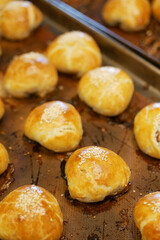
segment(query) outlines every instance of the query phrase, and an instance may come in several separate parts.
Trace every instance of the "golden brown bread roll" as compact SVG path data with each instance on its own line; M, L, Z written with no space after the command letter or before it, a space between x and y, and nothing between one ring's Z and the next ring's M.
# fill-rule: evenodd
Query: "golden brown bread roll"
M0 143L0 174L1 174L7 169L9 161L9 158L8 153L5 147Z
M153 0L152 3L152 12L154 17L160 22L160 0Z
M131 173L129 168L122 158L112 151L105 148L93 146L88 146L90 147L85 147L77 150L73 153L67 161L65 168L65 173L67 178L68 186L69 191L72 198L78 200L82 202L93 202L102 201L106 196L115 195L120 192L128 185Z
M25 123L24 134L29 138L39 143L43 146L47 148L56 152L64 152L73 150L77 147L81 139L83 132L82 127L81 118L79 114L75 108L70 104L64 102L58 101L52 101L39 106L32 111L29 115Z
M154 192L145 196L138 201L134 209L134 219L136 224L140 231L142 235L142 239L145 240L159 240L160 238L160 192Z
M118 24L119 25L121 29L128 31L137 31L145 29L145 28L148 24L150 20L150 16L151 8L150 4L148 0L108 0L104 6L103 10L102 11L102 17L105 22L109 25L114 26Z
M5 112L5 108L3 103L1 99L0 100L0 120L2 118Z
M12 1L5 5L5 6L2 10L1 14L1 18L0 25L1 33L5 38L13 40L19 40L28 37L32 30L33 30L39 26L42 21L43 17L41 11L34 5L29 1Z
M145 153L155 158L156 158L160 159L160 103L154 103L145 107L139 111L134 120L134 132L137 143L140 149Z
M78 85L78 94L81 100L91 107L92 107L94 111L107 116L115 116L123 112L127 107L132 97L134 89L133 82L129 75L120 69L112 67L102 67L90 71L84 75L82 77Z
M8 68L5 74L4 79L4 85L6 89L12 96L17 97L26 97L30 94L34 93L42 97L43 96L52 91L57 83L58 79L57 71L53 65L54 64L50 63L48 59L42 54L34 52L29 52L31 53L26 53L18 56L13 59Z
M78 31L71 31L73 32L68 32L63 34L58 37L49 45L46 53L48 57L53 63L59 71L66 73L76 74L81 75L88 71L88 70L101 66L102 59L100 50L97 44L93 38L86 33Z
M27 186L22 186L13 191L0 202L0 238L4 240L40 240L44 239L49 240L57 240L60 238L62 231L63 217L58 203L54 196L46 190L40 187L33 185L25 185Z

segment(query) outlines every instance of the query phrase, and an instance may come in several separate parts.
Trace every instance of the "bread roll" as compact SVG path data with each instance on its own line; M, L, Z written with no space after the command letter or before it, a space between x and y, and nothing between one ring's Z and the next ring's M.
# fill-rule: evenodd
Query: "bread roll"
M46 53L48 57L51 61L56 67L59 71L66 73L76 74L81 75L88 71L88 70L101 66L102 59L100 50L94 39L86 33L78 31L71 31L73 32L68 32L61 35L57 38L49 45Z
M31 53L26 53L18 56L13 59L8 68L5 74L4 79L4 85L6 89L12 96L21 98L22 97L26 97L30 94L34 93L42 97L53 90L55 87L57 83L58 79L57 71L55 68L52 63L50 63L48 59L42 54L34 52L29 52Z
M7 169L9 161L9 158L8 153L5 147L0 143L0 174L1 174Z
M129 168L122 158L115 153L108 149L94 146L88 146L90 147L85 147L77 150L73 153L67 161L65 168L65 173L67 178L68 186L69 191L72 198L78 200L82 202L95 202L102 201L106 196L115 195L119 193L128 185L131 173Z
M0 100L0 120L2 118L5 112L5 108L3 103L1 99Z
M141 110L139 112L136 116L134 120L134 132L137 143L140 149L145 153L155 158L160 159L160 103L154 103L145 107Z
M27 186L22 186L13 191L0 202L0 238L4 240L40 240L44 239L49 240L57 240L60 238L62 231L63 217L58 203L54 196L46 190L40 187L33 185L25 185Z
M12 1L7 4L6 4L1 13L1 18L0 25L1 33L5 38L13 40L18 40L23 39L29 36L32 30L33 30L39 26L42 21L43 17L41 11L34 5L29 1Z
M133 94L134 88L133 82L130 76L120 69L112 67L102 67L90 71L83 76L80 81L78 87L78 94L81 100L91 107L92 107L94 111L103 115L110 116L115 116L123 112L127 107L131 99Z
M82 128L81 118L79 114L75 108L70 104L64 102L58 101L52 101L39 106L32 111L29 115L25 123L24 134L29 138L39 143L43 146L47 148L56 152L64 152L73 150L77 147L81 139L83 131Z
M160 22L160 0L153 0L152 3L152 10L153 16L156 18L154 19L158 19L156 20Z
M142 235L142 239L147 240L159 240L160 238L160 192L154 192L145 196L138 201L134 209L134 219L136 224L140 231Z
M148 24L150 20L150 16L151 8L150 4L148 0L108 0L104 6L103 10L102 11L102 17L103 19L107 24L112 26L119 25L121 29L125 30L126 31L139 31L145 29Z

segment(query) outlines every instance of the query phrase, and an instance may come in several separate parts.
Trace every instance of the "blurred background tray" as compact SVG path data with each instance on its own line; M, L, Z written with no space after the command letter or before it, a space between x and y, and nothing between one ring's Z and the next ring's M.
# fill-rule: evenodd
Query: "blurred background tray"
M104 5L107 0L60 0L62 1L57 0L53 0L53 2L62 2L66 3L63 7L67 10L65 11L70 11L73 15L78 16L78 17L83 19L92 25L97 27L97 28L111 36L121 42L147 59L158 66L160 66L160 23L158 23L152 16L150 23L144 31L136 32L131 32L133 33L126 32L117 27L111 27L106 25L102 19L101 14L102 9ZM66 4L70 6L75 9L67 8Z
M0 200L4 198L9 192L22 185L27 184L36 184L45 188L56 196L61 208L64 216L64 228L61 240L117 240L121 239L126 240L141 240L140 234L134 223L133 216L133 209L136 201L149 192L160 190L159 176L160 162L142 153L138 148L135 141L133 133L133 120L136 113L144 106L153 101L160 101L160 92L159 69L138 56L119 43L115 40L109 37L104 33L98 31L89 25L65 12L60 5L54 4L53 1L35 0L33 2L38 5L43 12L45 16L43 24L27 39L22 41L9 41L1 39L2 50L3 54L1 58L0 67L1 79L8 65L14 56L25 52L32 51L44 52L49 43L58 35L66 31L75 30L81 30L87 32L95 38L101 49L103 54L103 65L111 65L121 67L131 75L134 80L135 90L133 98L128 108L124 113L117 117L112 118L101 116L95 113L77 98L77 84L79 79L75 76L59 74L59 81L58 85L54 91L43 98L32 96L26 99L18 99L4 98L6 113L0 123L0 140L5 146L9 152L10 160L13 163L15 171L12 176L15 180L4 193L0 196ZM70 153L58 154L48 150L36 143L26 139L23 135L24 122L30 111L37 106L47 101L62 100L73 104L77 109L81 115L83 124L84 134L79 146L80 147L91 145L95 145L109 148L124 158L130 168L132 173L131 182L128 192L118 197L107 199L100 203L90 204L81 203L72 200L66 195L67 187L65 180L61 177L61 167L68 157ZM4 173L0 178L1 185L7 179Z

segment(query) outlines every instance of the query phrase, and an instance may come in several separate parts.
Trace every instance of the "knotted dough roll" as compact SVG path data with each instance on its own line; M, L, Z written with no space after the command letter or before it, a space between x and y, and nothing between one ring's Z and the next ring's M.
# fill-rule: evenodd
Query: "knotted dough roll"
M134 132L137 143L140 149L145 153L155 158L160 159L160 103L155 103L148 105L139 111L136 116L134 120Z
M21 98L22 97L26 97L30 94L36 94L42 97L53 90L55 87L58 81L58 76L57 71L52 63L49 62L49 61L43 54L34 52L30 52L15 57L10 64L5 74L4 79L4 84L5 88L12 96Z
M77 147L81 139L83 132L82 127L81 118L77 110L70 104L64 102L58 101L51 101L53 102L48 102L35 108L29 115L25 123L24 134L29 138L39 143L43 146L47 148L56 152L64 152L73 150Z
M93 38L89 35L86 33L78 31L73 31L62 34L54 40L49 45L46 53L48 57L58 70L65 73L68 73L81 75L88 71L97 67L101 66L102 59L100 50L97 44Z
M0 203L0 238L4 240L40 240L44 239L49 240L58 240L60 237L62 232L63 218L59 205L57 201L53 195L43 188L33 185L26 185L20 187L13 191L3 199Z
M95 202L102 201L107 196L115 195L119 193L128 185L131 173L129 168L122 158L115 153L108 149L100 147L92 146L88 146L90 147L85 147L77 150L73 153L67 161L65 168L65 173L67 178L68 186L69 191L72 198L78 200L82 202Z
M0 31L2 35L3 36L8 39L14 40L18 40L23 39L29 36L32 31L33 30L39 26L43 19L43 16L40 10L33 4L29 1L12 1L5 5L5 6L2 10L0 18Z
M107 24L112 26L119 25L121 29L128 31L139 31L145 29L148 24L149 24L150 18L151 8L150 4L148 0L108 0L104 6L103 10L102 11L102 15L103 19Z
M91 107L94 111L103 115L110 116L115 116L123 112L127 107L131 99L133 94L134 88L133 82L130 76L122 70L118 68L110 67L102 67L90 71L82 76L78 85L78 94L81 100Z

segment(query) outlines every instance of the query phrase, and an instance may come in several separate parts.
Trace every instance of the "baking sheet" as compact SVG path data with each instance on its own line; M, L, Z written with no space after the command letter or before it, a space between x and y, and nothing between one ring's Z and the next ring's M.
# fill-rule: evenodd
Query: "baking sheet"
M63 2L72 7L78 10L78 11L72 9L65 6L66 10L70 11L74 15L84 19L88 22L102 31L106 32L108 34L121 42L130 48L146 58L158 66L160 66L160 24L157 20L152 17L150 22L146 29L142 31L138 32L126 32L122 30L118 27L111 27L105 24L103 20L102 19L101 12L105 3L106 3L106 0L75 0L77 1L69 0L52 0L58 2Z
M64 12L58 7L50 4L50 1L32 1L39 6L43 10L45 17L43 25L36 30L28 39L22 41L12 42L1 38L1 42L3 54L0 61L0 65L1 77L5 72L6 68L11 60L15 55L30 51L35 51L44 52L48 44L59 34L65 31L72 30L82 30L92 35L96 40L100 46L103 53L103 65L112 65L121 67L133 77L136 89L132 100L127 110L119 116L114 118L104 117L95 113L77 98L77 88L78 78L70 75L59 74L59 81L58 85L54 91L43 98L32 96L26 99L4 98L6 112L0 123L0 140L8 150L10 159L14 166L14 173L11 174L14 180L6 191L0 196L0 200L4 198L9 192L22 185L27 184L36 184L45 188L55 195L60 205L64 218L64 225L63 234L60 240L117 240L121 239L126 240L141 240L140 234L135 225L133 219L133 209L136 202L141 197L150 192L160 190L159 178L160 162L142 153L137 146L133 134L133 120L136 113L144 106L152 101L160 101L160 92L159 69L151 65L119 44L115 41L96 31L80 21L75 19ZM81 114L84 132L82 140L78 146L81 147L95 145L109 148L120 155L126 161L130 168L132 173L131 182L128 192L115 198L106 199L103 202L91 204L80 203L69 198L67 194L67 186L65 181L62 176L62 169L64 161L69 157L70 153L62 154L58 154L48 150L36 143L25 138L23 134L24 122L30 111L37 106L47 101L62 100L73 104ZM0 177L0 182L4 182L6 178L5 174Z

